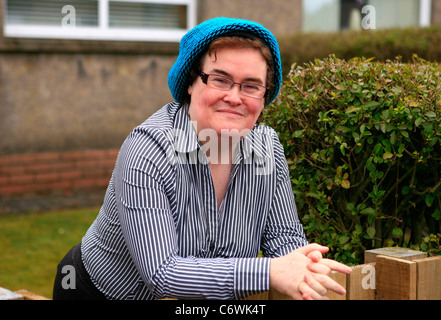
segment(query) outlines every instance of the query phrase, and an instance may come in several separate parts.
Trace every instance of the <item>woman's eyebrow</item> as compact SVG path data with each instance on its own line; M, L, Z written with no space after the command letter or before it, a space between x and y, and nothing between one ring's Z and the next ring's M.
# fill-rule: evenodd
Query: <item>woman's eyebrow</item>
M233 78L233 76L227 72L223 70L219 69L213 69L212 72L225 76L231 78ZM263 81L261 79L257 78L249 77L251 78L248 78L244 79L244 82L254 82L258 83L263 84Z

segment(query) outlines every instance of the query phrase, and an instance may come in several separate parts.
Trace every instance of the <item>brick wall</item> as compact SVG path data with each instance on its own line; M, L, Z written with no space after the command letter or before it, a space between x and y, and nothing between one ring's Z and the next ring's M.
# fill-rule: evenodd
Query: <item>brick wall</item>
M110 149L108 150L98 150L21 154L0 156L0 197L20 196L28 194L45 194L62 193L69 196L72 192L96 190L106 188L110 179L114 167L118 149Z

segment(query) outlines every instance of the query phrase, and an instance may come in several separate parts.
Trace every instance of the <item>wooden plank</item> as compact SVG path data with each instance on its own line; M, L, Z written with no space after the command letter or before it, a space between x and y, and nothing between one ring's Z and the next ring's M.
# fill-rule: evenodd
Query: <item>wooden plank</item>
M269 298L269 293L270 292L267 291L257 294L246 297L244 300L268 300Z
M405 260L380 255L376 257L376 300L416 300L416 276L417 262Z
M441 256L440 256L423 259L414 260L417 264L416 288L417 296L417 300L441 300Z
M353 266L351 274L346 276L347 280L347 300L375 300L376 276L376 271L375 267L376 263L370 263L361 265Z
M337 272L332 272L331 276L330 277L337 282L347 290L346 274L344 274ZM346 300L347 298L347 291L345 295L340 295L332 291L328 291L327 297L328 296L330 300Z
M36 294L23 289L21 290L16 291L16 293L22 295L24 298L24 300L52 300L48 298L43 296L39 295Z
M292 298L287 295L284 294L277 291L278 290L271 289L269 292L268 299L271 300L293 300Z
M375 262L378 255L382 255L392 257L398 258L406 260L411 260L422 259L427 257L427 253L415 250L397 247L387 247L383 248L379 248L365 251L365 255L364 262L365 264Z

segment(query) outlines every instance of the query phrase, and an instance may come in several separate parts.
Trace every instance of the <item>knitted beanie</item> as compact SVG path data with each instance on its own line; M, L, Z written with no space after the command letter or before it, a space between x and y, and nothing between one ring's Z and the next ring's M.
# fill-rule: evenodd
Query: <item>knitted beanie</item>
M219 37L234 33L241 34L249 34L258 38L266 44L272 53L274 68L273 88L269 93L266 105L273 101L278 94L282 83L282 73L280 53L277 41L270 31L261 25L255 22L239 19L221 17L208 20L198 25L185 34L181 40L178 58L170 70L168 77L168 84L172 95L175 100L182 103L187 95L187 90L190 84L189 79L190 71L196 61L212 41Z

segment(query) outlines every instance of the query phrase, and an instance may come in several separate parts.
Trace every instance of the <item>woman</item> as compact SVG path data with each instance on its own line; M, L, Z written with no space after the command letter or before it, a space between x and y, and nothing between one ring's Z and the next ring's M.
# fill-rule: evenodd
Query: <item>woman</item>
M179 56L169 74L169 86L175 101L168 104L132 131L121 148L103 205L98 216L79 245L73 248L60 264L54 287L54 299L141 299L180 298L238 299L273 288L297 299L323 299L329 289L343 294L345 290L328 276L332 270L349 273L350 268L321 256L328 248L308 243L298 218L283 149L273 129L256 124L263 107L275 99L281 87L280 53L274 36L260 24L239 19L217 18L202 23L186 34L181 41ZM63 288L62 266L74 264L76 272L76 290ZM261 249L265 257L256 258Z

